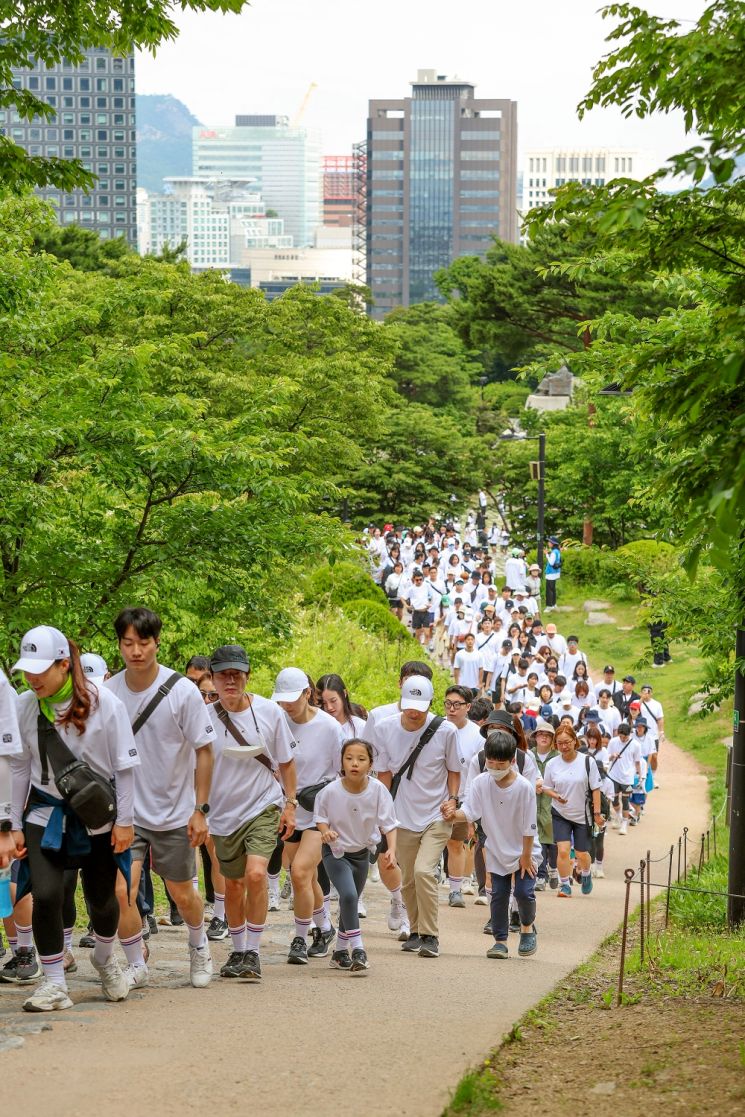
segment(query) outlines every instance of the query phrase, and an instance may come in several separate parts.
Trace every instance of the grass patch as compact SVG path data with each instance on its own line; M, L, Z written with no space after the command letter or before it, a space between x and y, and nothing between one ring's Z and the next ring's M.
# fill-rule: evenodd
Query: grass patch
M498 1080L490 1068L486 1067L482 1069L469 1071L460 1081L453 1094L450 1102L443 1112L443 1117L453 1117L457 1114L481 1114L499 1111L503 1108L502 1104L496 1092L498 1085Z

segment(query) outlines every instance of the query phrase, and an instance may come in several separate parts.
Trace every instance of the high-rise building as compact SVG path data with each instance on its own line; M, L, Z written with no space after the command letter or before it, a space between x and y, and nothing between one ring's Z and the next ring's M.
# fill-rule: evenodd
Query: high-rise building
M193 133L193 174L199 177L252 179L270 209L275 211L285 221L285 229L297 245L311 245L316 227L322 222L320 137L314 132L304 128L291 126L286 116L238 115L234 127L195 127Z
M588 186L602 186L611 179L622 177L639 179L644 177L641 152L635 150L608 148L579 149L567 147L526 151L523 165L521 208L525 211L551 201L550 190L570 182L578 182Z
M350 154L342 156L323 156L323 226L338 226L351 228L356 205L354 157Z
M474 84L421 69L408 98L397 100L370 100L367 127L366 242L367 280L376 302L372 313L378 318L394 307L439 298L432 274L462 255L483 255L495 236L514 243L518 234L516 183L517 104L512 100L476 98Z
M22 120L15 109L0 109L0 130L31 155L80 160L85 168L98 176L95 187L87 194L81 188L66 193L52 186L37 190L37 194L54 204L61 225L76 224L94 230L105 238L123 235L134 248L137 244L135 91L134 56L116 57L106 48L90 48L81 62L74 65L65 60L49 66L13 67L13 85L42 99L54 108L57 117L47 120Z

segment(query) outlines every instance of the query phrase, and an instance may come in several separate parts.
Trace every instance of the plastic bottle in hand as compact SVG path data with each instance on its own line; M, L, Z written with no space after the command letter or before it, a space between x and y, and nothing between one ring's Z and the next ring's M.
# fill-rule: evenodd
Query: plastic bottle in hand
M11 916L13 912L13 905L11 897L11 870L8 866L7 868L0 868L0 918L5 918Z
M344 850L337 837L335 842L330 846L332 854L335 858L340 859L344 856Z

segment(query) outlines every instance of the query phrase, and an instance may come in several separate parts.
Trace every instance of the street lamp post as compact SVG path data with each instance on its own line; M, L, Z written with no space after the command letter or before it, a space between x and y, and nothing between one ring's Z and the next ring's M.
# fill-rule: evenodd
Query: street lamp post
M537 551L537 561L542 573L544 562L545 507L545 462L546 440L545 432L541 432L536 436L529 436L523 432L510 429L500 434L500 441L538 441L538 463L531 463L531 474L538 484L538 499L536 533ZM538 466L534 473L532 466Z

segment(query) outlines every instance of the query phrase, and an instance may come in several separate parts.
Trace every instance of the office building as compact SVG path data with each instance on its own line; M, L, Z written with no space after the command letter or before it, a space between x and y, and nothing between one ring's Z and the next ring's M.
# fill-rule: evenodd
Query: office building
M644 175L641 152L634 150L609 148L587 149L565 148L556 148L527 151L523 162L521 207L523 211L548 203L551 199L550 190L570 182L579 182L585 185L603 186L612 179L622 177L641 179Z
M80 160L84 168L99 176L95 186L88 194L79 189L65 192L50 186L35 191L39 196L53 203L61 225L77 224L96 231L103 238L124 236L134 248L137 244L135 91L134 56L115 57L105 48L90 48L81 62L74 65L64 60L50 66L19 67L13 69L13 85L44 100L55 109L56 117L48 120L22 120L15 109L0 108L0 131L32 155Z
M296 245L311 245L316 227L322 222L320 137L306 128L291 126L287 117L264 115L238 115L234 127L195 127L193 131L193 173L196 177L240 179L251 179L268 207L284 220L286 232Z
M421 69L407 99L370 101L366 145L366 276L375 300L374 317L382 317L389 309L439 297L432 275L462 255L484 255L494 235L509 242L517 241L518 223L516 189L517 105L511 100L476 98L474 84Z
M355 176L353 155L340 156L323 156L323 226L352 227L356 203Z

